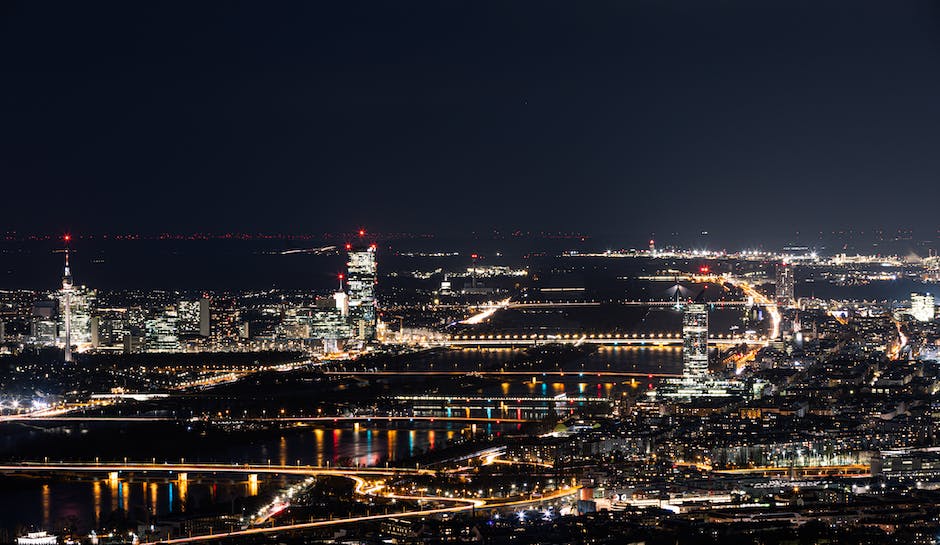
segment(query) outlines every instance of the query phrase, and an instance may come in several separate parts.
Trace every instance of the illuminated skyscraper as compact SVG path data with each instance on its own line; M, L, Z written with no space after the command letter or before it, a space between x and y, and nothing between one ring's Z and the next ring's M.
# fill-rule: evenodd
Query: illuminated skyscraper
M350 322L357 337L364 341L374 340L376 333L377 319L375 293L375 288L377 281L376 248L374 244L366 246L353 246L347 243L348 257L348 290L349 294L348 303Z
M339 290L332 295L335 303L335 307L339 312L343 319L347 319L349 314L349 297L343 289L343 282L344 276L339 274Z
M929 293L911 293L911 315L917 320L923 322L933 321L935 317L935 299L933 295Z
M66 295L64 289L60 296L59 306L63 311L60 321L60 329L63 333L62 341L64 345L65 323L66 298L68 303L68 333L71 347L78 347L85 350L91 345L91 319L94 309L97 295L95 290L91 290L84 286L73 285Z
M791 306L795 304L794 279L794 268L792 264L786 263L778 263L776 267L776 283L775 298L777 306Z
M707 305L703 303L690 303L685 308L683 314L683 379L700 379L706 377L708 373L708 312Z
M179 321L178 311L174 306L169 306L157 312L145 322L146 334L145 338L146 348L148 352L174 352L180 349L178 333Z
M179 301L177 308L179 335L195 335L199 333L200 327L200 305L199 300L184 300Z
M693 302L683 305L682 325L683 345L683 372L681 377L664 379L656 390L655 395L670 398L690 399L704 397L717 397L738 396L749 398L759 395L764 386L763 382L755 380L742 381L735 378L709 372L708 331L708 307L706 303Z

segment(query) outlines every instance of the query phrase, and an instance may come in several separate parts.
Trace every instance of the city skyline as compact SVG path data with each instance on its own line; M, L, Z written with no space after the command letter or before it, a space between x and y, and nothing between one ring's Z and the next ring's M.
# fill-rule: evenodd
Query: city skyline
M940 545L940 153L940 1L691 0L320 2L31 2L11 0L0 9L0 356L0 545L725 545Z

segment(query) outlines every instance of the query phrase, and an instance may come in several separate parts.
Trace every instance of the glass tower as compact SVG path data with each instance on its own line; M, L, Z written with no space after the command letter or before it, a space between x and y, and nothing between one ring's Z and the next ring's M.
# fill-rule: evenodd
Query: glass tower
M791 306L795 303L794 280L794 271L793 266L787 263L779 263L776 268L776 282L775 297L777 306Z
M375 287L377 282L376 247L375 244L363 247L347 246L349 260L347 264L348 270L348 305L349 319L355 335L361 340L366 341L374 340L376 335L377 318L375 294Z
M707 305L703 303L691 303L686 306L683 315L683 376L687 379L698 379L706 377L708 373L708 314Z

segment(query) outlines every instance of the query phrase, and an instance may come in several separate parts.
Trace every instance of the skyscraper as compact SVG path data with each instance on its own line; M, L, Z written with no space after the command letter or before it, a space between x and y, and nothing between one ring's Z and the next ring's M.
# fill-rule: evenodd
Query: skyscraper
M335 307L339 312L343 319L347 319L349 314L349 297L343 289L343 282L344 276L339 274L339 290L332 295L335 303Z
M685 308L683 314L683 379L701 379L707 376L708 372L708 314L707 305L703 303L690 303Z
M776 267L776 283L775 298L777 306L791 306L795 303L794 280L794 266L788 263L778 263Z
M146 332L145 341L145 345L148 352L174 352L179 350L180 346L178 334L178 327L179 318L177 308L169 306L154 313L145 323Z
M200 305L198 300L188 300L184 299L179 301L177 308L178 320L179 335L198 335L200 328Z
M211 331L211 320L210 301L207 296L204 296L199 299L199 335L206 338L210 337Z
M923 322L933 321L935 317L935 299L933 295L929 293L911 293L911 315L917 320Z
M375 244L364 246L354 246L347 243L347 248L349 260L347 264L348 272L348 287L349 295L348 302L350 322L357 337L365 342L375 339L377 322L375 294L375 286L377 281L376 250Z

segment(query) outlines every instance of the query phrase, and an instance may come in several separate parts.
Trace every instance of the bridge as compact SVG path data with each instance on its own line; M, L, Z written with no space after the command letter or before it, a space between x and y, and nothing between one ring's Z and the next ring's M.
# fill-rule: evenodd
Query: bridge
M450 395L399 395L392 398L396 400L407 401L438 401L450 403L455 401L464 402L514 403L527 402L552 403L603 403L610 402L611 399L604 397L591 397L587 396L569 397L523 396L472 396Z
M551 343L580 345L585 344L642 347L682 346L683 340L681 333L672 332L664 333L569 333L498 334L467 334L453 335L438 342L443 346L466 347L481 347L485 346L500 347L530 346ZM742 344L758 344L767 346L768 342L767 338L748 335L727 335L721 334L708 337L709 346L730 347Z
M246 474L250 483L252 475L263 473L284 474L302 476L338 476L348 478L355 482L355 495L376 497L397 501L417 502L415 508L398 512L314 521L302 523L247 527L227 532L164 539L141 543L147 545L154 543L173 544L194 543L264 534L297 531L315 528L394 518L429 516L482 508L502 509L541 503L576 494L580 487L563 487L539 497L491 498L472 498L398 494L385 490L383 478L393 476L403 477L421 475L437 475L436 471L417 468L327 468L312 466L210 464L202 463L195 464L121 463L88 463L74 462L52 463L25 463L0 465L0 473L35 473L88 472L107 473L110 479L116 480L120 472L161 472L176 473L179 482L185 482L188 473L223 473ZM429 508L421 508L426 501L432 504Z
M377 423L390 422L440 422L471 423L525 423L532 419L447 416L405 415L384 416L380 415L341 415L339 416L320 416L316 417L296 416L230 418L223 419L194 417L186 420L191 421L207 421L217 423L240 423L251 422L274 423L280 422L291 423L299 422L316 423L348 423L373 422ZM145 422L178 421L181 419L169 416L152 416L148 415L126 416L82 415L71 414L71 415L37 416L23 415L18 419L11 418L4 421L59 422Z
M396 401L409 403L411 412L432 418L449 417L462 413L468 419L474 414L498 421L505 421L505 417L514 415L516 420L539 420L552 411L565 411L572 413L578 406L591 405L597 406L611 402L611 398L582 396L573 397L521 396L470 396L448 395L401 395L390 398Z
M511 302L505 305L494 305L478 308L530 309L547 308L582 307L595 307L605 305L651 307L667 308L676 306L675 300L618 300L596 301L568 301L534 300L530 301ZM718 307L761 306L767 306L771 303L733 300L731 301L705 301L706 304Z
M403 376L467 376L490 377L555 377L588 378L674 378L681 377L682 373L671 373L655 372L649 373L630 371L587 370L554 370L542 371L538 370L524 371L503 370L487 371L478 370L468 371L420 370L359 370L345 369L339 370L322 371L326 375L349 376L386 376L390 377Z

